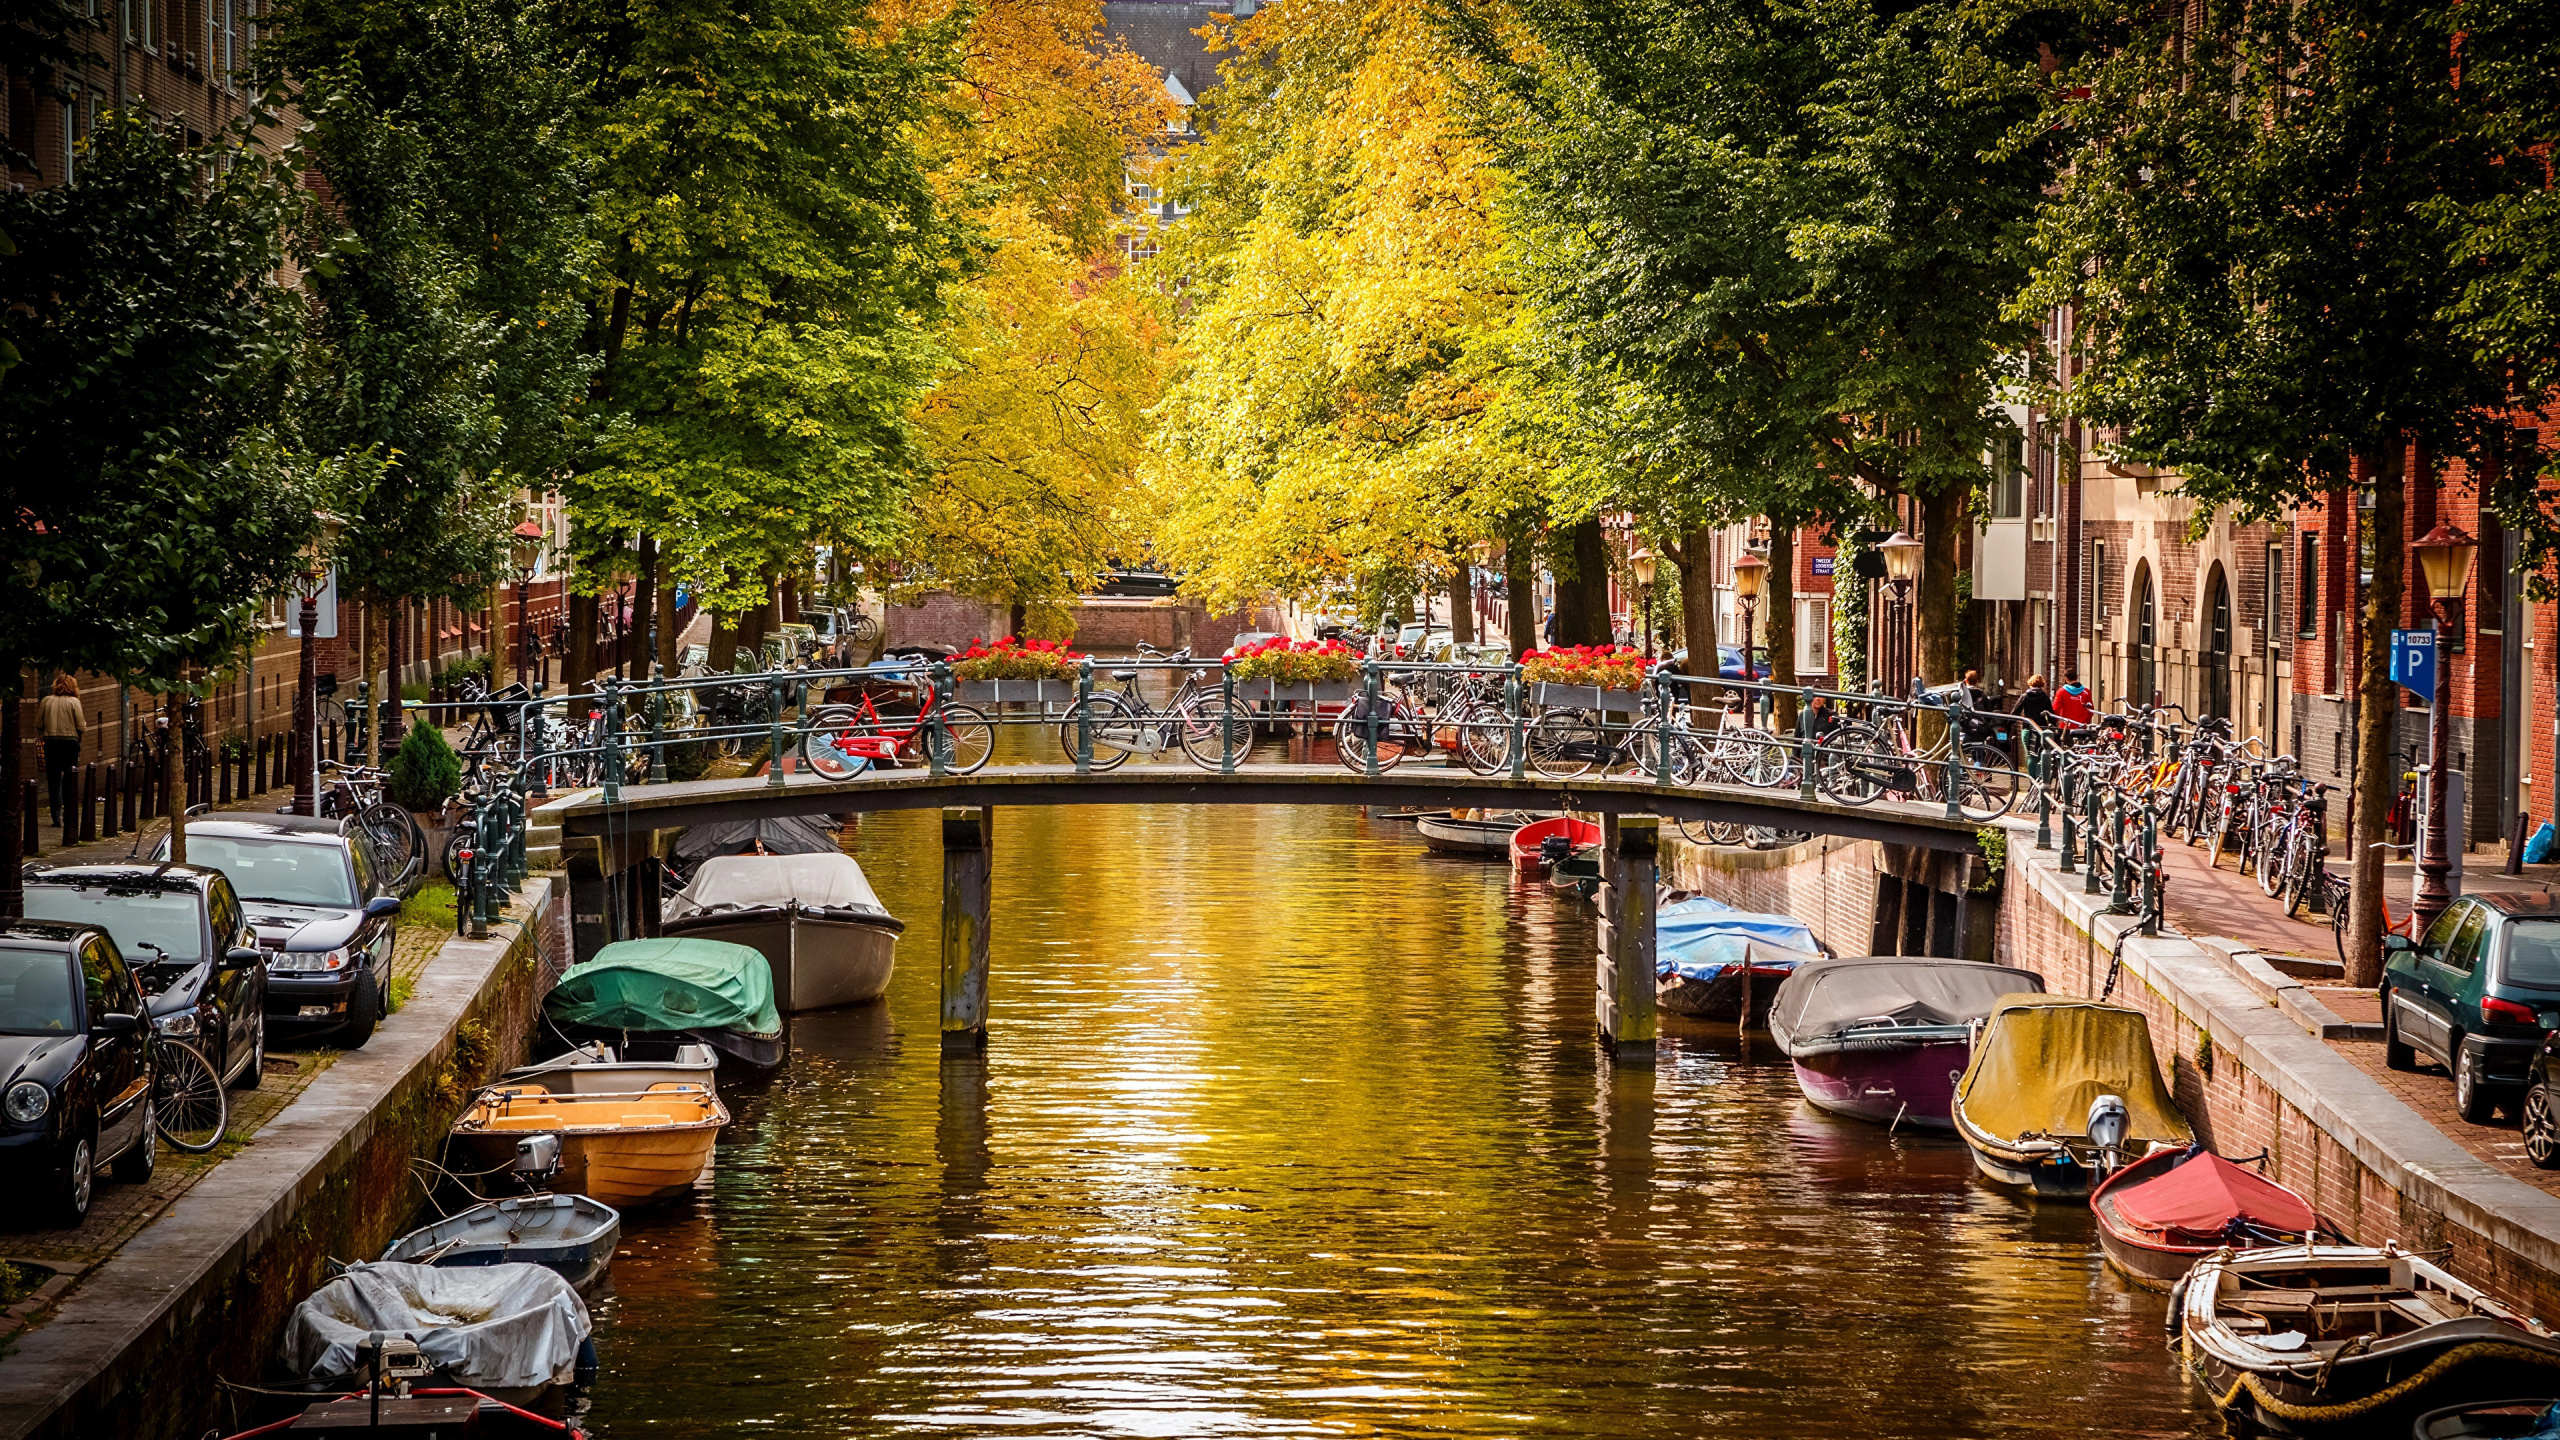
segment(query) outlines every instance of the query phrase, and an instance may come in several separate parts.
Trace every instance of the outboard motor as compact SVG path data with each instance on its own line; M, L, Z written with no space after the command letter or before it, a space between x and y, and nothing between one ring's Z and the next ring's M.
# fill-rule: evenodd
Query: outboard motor
M1572 839L1566 835L1547 835L1540 840L1540 858L1543 865L1551 871L1556 864L1570 858L1573 848Z
M537 1134L518 1140L514 1159L510 1168L513 1178L531 1189L545 1185L557 1176L561 1168L559 1136L555 1134Z
M2122 1147L2129 1129L2129 1110L2124 1100L2115 1094L2103 1094L2093 1102L2087 1115L2085 1133L2100 1152L2100 1172L2111 1171L2122 1159Z

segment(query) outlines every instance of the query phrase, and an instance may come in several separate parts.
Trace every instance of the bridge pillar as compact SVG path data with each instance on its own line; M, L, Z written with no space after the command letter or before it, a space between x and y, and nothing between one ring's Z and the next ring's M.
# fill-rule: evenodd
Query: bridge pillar
M940 938L940 1016L941 1046L944 1053L982 1051L986 1043L991 895L991 807L946 807L942 812L944 872Z
M1602 882L1597 897L1599 914L1596 1009L1599 1033L1619 1062L1651 1062L1656 1040L1656 902L1660 820L1650 815L1603 816Z

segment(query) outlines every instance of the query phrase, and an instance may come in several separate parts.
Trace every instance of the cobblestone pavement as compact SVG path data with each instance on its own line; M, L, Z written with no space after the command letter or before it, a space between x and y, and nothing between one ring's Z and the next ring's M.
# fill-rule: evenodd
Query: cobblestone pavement
M2383 1045L2378 1041L2330 1041L2331 1046L2468 1151L2519 1180L2552 1194L2560 1195L2560 1171L2543 1171L2533 1166L2525 1154L2516 1117L2503 1111L2490 1125L2465 1123L2454 1111L2452 1082L2444 1067L2423 1061L2416 1072L2390 1071L2383 1063ZM2362 991L2368 1013L2379 1010L2371 991Z

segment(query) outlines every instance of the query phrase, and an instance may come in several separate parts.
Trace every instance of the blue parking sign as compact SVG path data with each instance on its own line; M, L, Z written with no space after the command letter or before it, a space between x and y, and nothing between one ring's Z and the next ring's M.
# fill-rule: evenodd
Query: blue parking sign
M2391 637L2390 678L2423 700L2432 702L2434 698L2436 663L2436 632L2432 629L2393 630Z

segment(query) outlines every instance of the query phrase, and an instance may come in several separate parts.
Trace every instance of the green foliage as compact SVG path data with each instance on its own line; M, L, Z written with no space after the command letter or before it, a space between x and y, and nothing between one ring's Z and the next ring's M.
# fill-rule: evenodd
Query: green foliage
M1862 693L1868 685L1869 583L1854 573L1855 558L1865 547L1856 539L1857 529L1853 523L1834 528L1835 555L1832 600L1832 645L1836 671L1835 687L1843 693Z
M411 725L389 768L388 795L414 812L435 809L461 790L462 768L457 755L434 724Z

